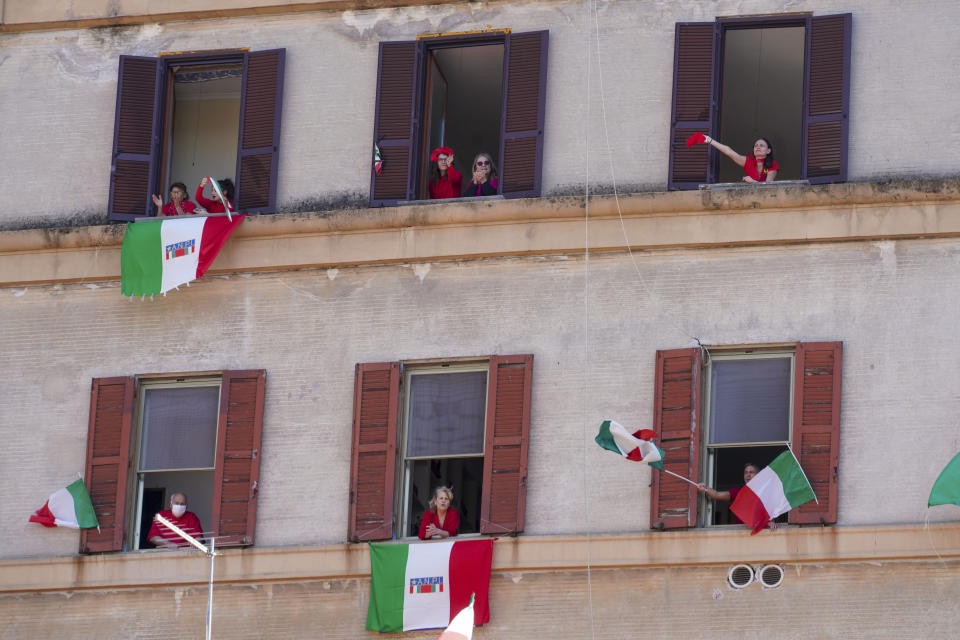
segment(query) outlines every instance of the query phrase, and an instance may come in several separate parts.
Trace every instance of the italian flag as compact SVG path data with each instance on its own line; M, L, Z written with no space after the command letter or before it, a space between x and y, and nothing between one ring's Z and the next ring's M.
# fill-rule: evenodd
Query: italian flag
M651 441L656 436L655 432L649 429L641 429L632 433L615 421L605 420L601 425L595 441L600 447L619 454L630 460L644 462L663 471L663 462L664 452Z
M207 270L234 229L245 216L234 216L232 220L225 217L183 217L128 223L121 250L121 294L128 296L142 296L163 293L201 277Z
M370 598L366 626L367 631L395 632L446 627L462 609L470 604L471 597L475 594L472 622L478 626L489 621L488 593L492 558L492 538L483 540L426 542L407 544L370 544L371 574Z
M472 597L469 605L457 614L437 640L472 640L474 625L474 598Z
M78 479L66 487L51 494L45 504L28 518L30 522L36 522L48 527L90 528L99 526L92 503L83 481Z
M751 536L764 529L772 519L816 498L813 489L794 455L789 450L782 453L748 482L738 493L730 508L742 521L753 528Z

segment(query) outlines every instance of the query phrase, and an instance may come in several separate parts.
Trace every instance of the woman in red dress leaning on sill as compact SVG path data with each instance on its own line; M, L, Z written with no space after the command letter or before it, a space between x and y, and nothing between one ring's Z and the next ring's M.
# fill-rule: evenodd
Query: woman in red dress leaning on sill
M703 142L712 146L731 159L740 166L744 168L745 174L743 181L748 183L765 182L771 182L775 180L779 167L774 157L773 147L768 139L761 137L755 141L752 155L741 155L728 146L707 136L703 136Z
M420 525L418 536L421 540L450 538L457 535L459 527L459 515L456 509L450 507L453 497L453 492L449 487L441 486L435 489L434 495L430 502L430 508L425 512Z

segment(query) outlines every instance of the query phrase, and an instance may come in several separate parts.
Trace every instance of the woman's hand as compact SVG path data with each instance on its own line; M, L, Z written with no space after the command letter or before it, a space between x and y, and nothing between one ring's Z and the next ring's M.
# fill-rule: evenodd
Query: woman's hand
M477 185L481 184L486 181L486 173L483 169L475 168L473 174L472 182Z
M201 187L199 188L204 188L209 182L207 177L203 177L199 185Z
M753 183L757 182L756 180L749 176L745 176L741 179L745 182L749 183Z
M158 207L162 207L163 203L159 196L155 194L152 195L152 200L154 204Z
M449 537L446 531L432 524L428 525L426 530L426 534L428 538L432 538L437 536L442 537Z

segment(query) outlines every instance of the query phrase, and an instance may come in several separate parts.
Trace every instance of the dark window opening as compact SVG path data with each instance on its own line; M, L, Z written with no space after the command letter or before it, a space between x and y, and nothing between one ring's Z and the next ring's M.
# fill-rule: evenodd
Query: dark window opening
M723 42L723 60L719 140L744 156L751 153L757 138L765 137L773 144L775 157L780 168L776 180L800 179L803 130L803 112L804 54L806 30L802 25L789 27L726 29ZM722 156L719 166L719 182L740 182L744 174L743 168Z
M424 113L424 143L421 154L420 200L429 198L428 186L434 165L429 161L432 150L439 147L449 147L455 151L455 167L463 176L463 188L471 181L473 159L481 152L488 154L496 164L500 145L504 45L499 44L428 49Z

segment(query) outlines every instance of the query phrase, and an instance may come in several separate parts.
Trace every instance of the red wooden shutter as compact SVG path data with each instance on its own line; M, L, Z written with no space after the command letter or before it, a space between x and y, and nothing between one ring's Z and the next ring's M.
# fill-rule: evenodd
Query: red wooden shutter
M390 539L393 533L394 497L400 376L400 364L395 362L356 364L350 488L351 486L348 539L355 541Z
M495 535L523 532L525 512L525 497L531 409L533 355L493 356L489 365L486 439L485 446L480 529L481 533Z
M133 377L93 378L91 396L85 472L85 483L93 504L101 529L81 529L80 542L80 553L122 551L124 538L131 428L133 418L135 382Z
M217 546L250 545L254 544L265 386L265 370L260 370L224 371L222 376L217 441L217 448L211 529L218 537Z
M653 428L659 436L658 442L665 452L664 467L675 473L697 482L699 474L701 375L701 352L699 348L657 351ZM696 489L683 481L655 470L652 473L651 496L651 528L658 529L696 527L698 496Z
M718 25L711 23L677 23L675 27L674 78L671 118L668 189L696 189L702 183L714 182L716 178L716 154L711 154L709 145L696 145L688 149L685 144L688 137L697 131L713 136L716 118L715 63L717 57Z
M816 494L819 503L811 502L791 511L789 517L790 523L835 523L837 517L840 406L841 400L842 342L825 342L821 343L800 343L797 348L795 370L793 449Z
M413 171L416 133L419 129L418 114L416 108L421 49L416 42L380 43L377 82L377 93L375 109L374 143L380 147L383 163L381 175L377 176L374 166L374 147L370 148L371 184L371 207L396 205L397 201L416 199Z
M502 174L501 193L508 198L539 197L541 193L542 160L545 113L547 60L549 31L538 31L508 35L505 42L503 117L501 127L501 151L499 162Z
M276 193L285 55L285 48L248 53L244 56L239 137L237 156L235 205L243 213L274 213L276 209Z
M156 164L159 146L159 98L161 94L162 66L158 58L120 56L108 207L110 220L131 220L152 214L154 208L150 195L156 192Z
M806 80L807 92L804 132L804 177L812 183L837 182L847 180L847 163L850 87L851 33L852 17L850 13L812 18L807 34L807 48Z

